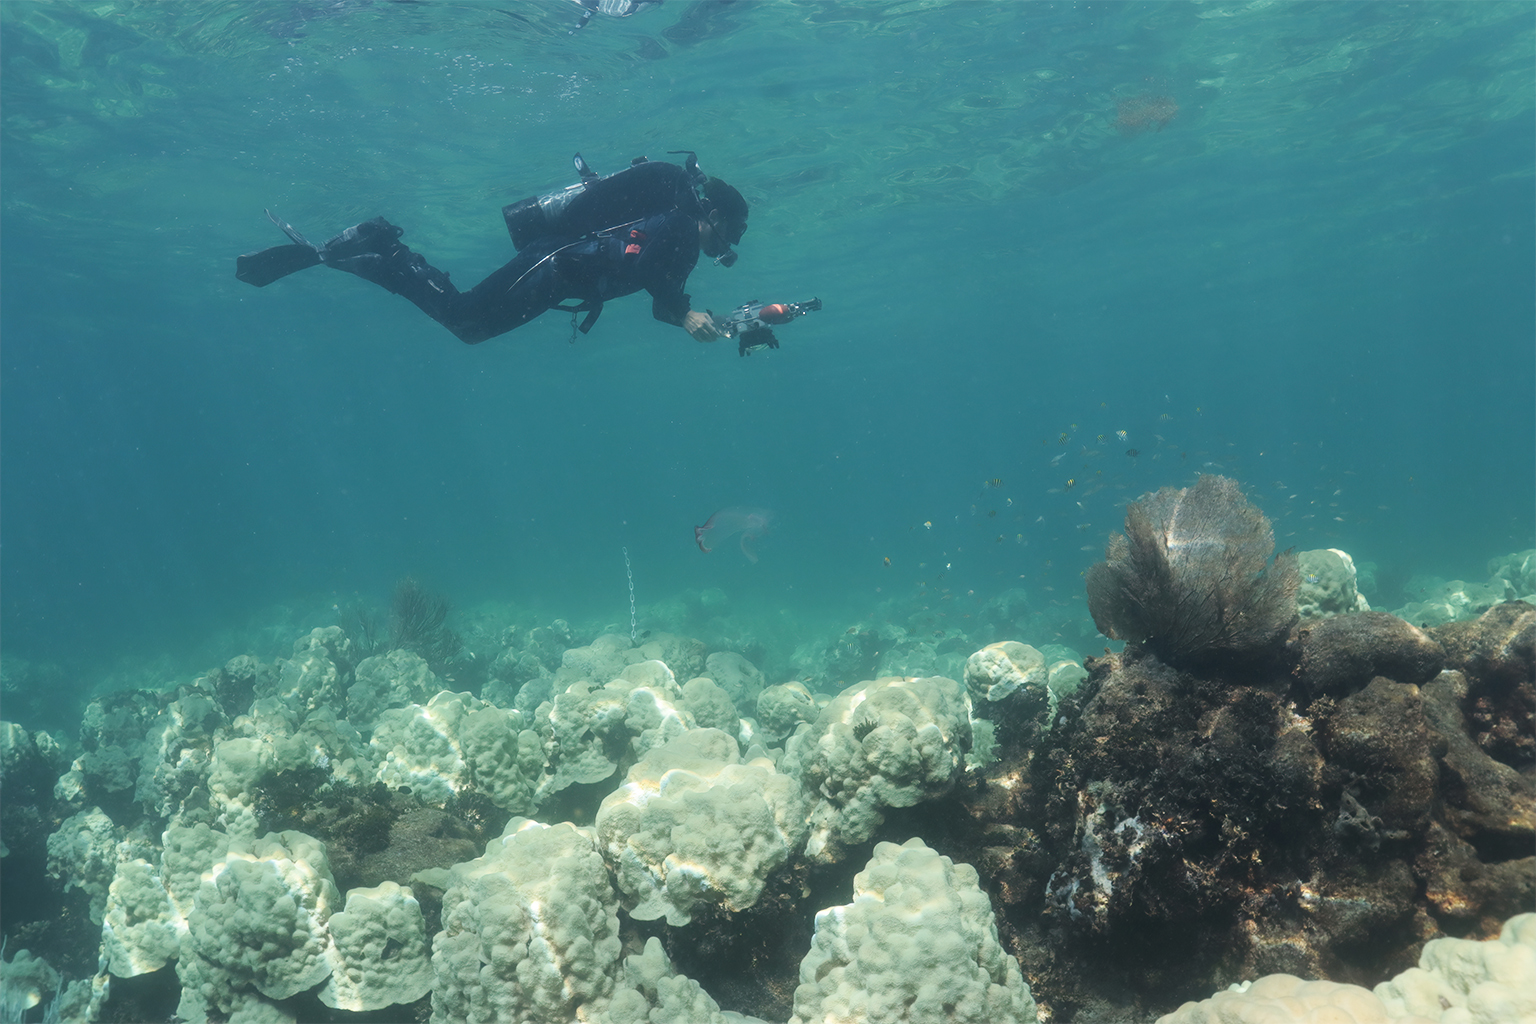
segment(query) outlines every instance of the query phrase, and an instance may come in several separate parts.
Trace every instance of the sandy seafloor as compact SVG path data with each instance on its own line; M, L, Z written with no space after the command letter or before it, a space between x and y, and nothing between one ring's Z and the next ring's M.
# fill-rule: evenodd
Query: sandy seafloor
M1134 499L1205 473L1234 479L1273 525L1275 549L1345 550L1371 608L1429 627L1472 621L1501 601L1530 596L1518 565L1536 542L1536 29L1529 4L672 3L574 31L575 3L11 3L0 5L0 716L51 746L8 734L0 892L7 961L27 947L75 981L95 975L102 901L118 862L155 862L173 814L229 828L203 793L218 743L303 723L236 725L262 680L342 718L363 654L387 650L393 595L403 579L450 603L431 678L533 715L567 651L605 637L690 640L755 668L731 693L738 715L756 717L757 691L796 680L826 696L879 675L945 676L964 684L965 660L1003 640L1043 651L1050 664L1087 664L1123 646L1100 634L1083 583ZM553 312L514 334L464 347L402 300L319 267L258 291L233 279L233 256L282 241L264 207L320 238L381 214L464 288L511 257L498 207L566 185L573 151L608 172L639 154L691 149L752 204L740 263L729 271L703 260L688 282L695 307L821 299L823 309L778 330L782 347L743 358L652 320L643 294L610 303L590 336ZM1072 979L1095 940L1116 948L1114 907L1103 932L1026 935L991 877L1003 936L1061 959L1020 961L1049 1019L1150 1019L1217 976L1239 981L1242 959L1223 961L1211 919L1192 920L1190 967L1129 968L1097 991ZM1488 937L1495 912L1436 913L1422 862L1418 893L1389 928L1375 920L1348 941L1327 928L1295 971L1373 984L1412 963L1411 949L1438 935ZM1520 682L1482 680L1468 665L1468 733L1530 784L1529 717ZM938 802L890 816L877 838L903 841L902 828L961 860L969 842L939 808L972 806L961 775ZM452 807L481 851L512 806L589 825L604 792L581 784L538 808L509 798L491 812ZM201 686L220 709L203 735L183 724L180 780L154 779L162 712ZM334 678L284 690L282 665L313 630L339 627L355 647ZM795 955L760 953L761 983L743 989L706 977L705 988L726 1009L784 1009ZM171 968L121 985L103 1020L177 1010ZM792 860L777 877L841 904L876 835L851 844L842 875ZM702 552L692 532L721 507L772 512L762 537ZM106 817L50 874L48 838L92 806ZM668 926L662 932L678 965L711 957L708 927ZM1525 839L1466 832L1480 863L1516 863ZM809 944L811 910L748 926ZM413 1019L302 1004L327 1019ZM1528 891L1481 892L1488 908L1529 902ZM373 886L385 875L341 864L338 880ZM1018 883L1039 902L1054 868ZM1320 782L1334 815L1348 782ZM623 911L625 954L645 931ZM381 709L356 712L362 741Z

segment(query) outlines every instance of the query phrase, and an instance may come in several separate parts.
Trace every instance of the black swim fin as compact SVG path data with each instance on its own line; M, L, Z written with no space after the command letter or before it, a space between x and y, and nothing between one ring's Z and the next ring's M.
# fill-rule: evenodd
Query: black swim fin
M263 210L269 219L292 240L292 244L277 246L237 257L236 278L257 287L263 287L290 274L319 265L322 261L319 249L294 228L273 215L267 210Z
M237 257L236 278L257 287L262 287L296 272L318 265L322 262L319 253L313 246L297 244L286 244Z

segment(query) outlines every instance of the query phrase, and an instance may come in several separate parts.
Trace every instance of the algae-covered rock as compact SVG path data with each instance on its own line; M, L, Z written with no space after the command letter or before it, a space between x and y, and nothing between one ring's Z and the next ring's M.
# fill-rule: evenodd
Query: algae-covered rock
M1297 676L1313 693L1335 693L1363 687L1379 674L1400 683L1422 684L1435 676L1444 664L1444 650L1423 630L1393 615L1374 611L1316 621L1302 630L1298 640L1299 658Z

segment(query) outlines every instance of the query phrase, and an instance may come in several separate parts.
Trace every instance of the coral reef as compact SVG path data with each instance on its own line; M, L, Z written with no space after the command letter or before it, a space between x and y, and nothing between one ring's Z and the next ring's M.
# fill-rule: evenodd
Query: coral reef
M1410 622L1425 626L1475 619L1497 604L1520 600L1536 603L1536 550L1528 550L1488 561L1489 578L1481 583L1417 576L1410 580L1405 590L1411 601L1393 613Z
M241 656L185 685L99 696L86 711L76 749L8 724L0 732L7 920L29 951L6 964L7 998L34 1021L51 993L68 1020L375 1020L621 1022L1149 1020L1188 1001L1178 1020L1237 1019L1307 1004L1449 1021L1523 1013L1536 961L1528 912L1536 889L1536 607L1508 600L1476 617L1425 627L1362 608L1343 552L1309 553L1271 563L1269 526L1228 481L1206 476L1194 488L1143 497L1089 585L1096 616L1131 641L1122 653L1079 662L1068 648L995 637L1000 607L984 642L887 623L863 623L764 671L746 629L727 648L659 630L640 637L480 618L468 636L489 672L476 696L406 649L368 657L340 627L315 628L272 664ZM845 670L951 665L953 674L904 673L831 685ZM1529 561L1510 557L1489 570L1522 586ZM1195 1002L1233 982L1265 976L1242 990Z
M1285 651L1279 662L1240 680L1181 671L1135 650L1093 661L1089 681L1059 707L1060 724L1022 756L986 767L960 794L966 812L951 823L975 858L1003 910L1005 938L1023 961L1037 996L1058 1015L1113 1013L1102 1001L1107 987L1136 992L1145 1010L1202 994L1237 979L1278 972L1366 985L1412 963L1425 940L1440 935L1487 937L1536 898L1536 800L1529 712L1519 706L1536 673L1530 642L1533 609L1522 603L1497 607L1478 622L1423 631L1374 612L1324 621Z

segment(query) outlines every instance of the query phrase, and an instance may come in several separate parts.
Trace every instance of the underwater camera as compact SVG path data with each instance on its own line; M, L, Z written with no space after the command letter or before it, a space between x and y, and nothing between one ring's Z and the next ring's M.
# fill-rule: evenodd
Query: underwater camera
M821 310L822 304L818 297L803 303L782 303L764 304L755 300L742 304L717 323L727 337L738 338L739 355L746 356L764 348L778 348L779 344L770 327L785 324L809 312Z

